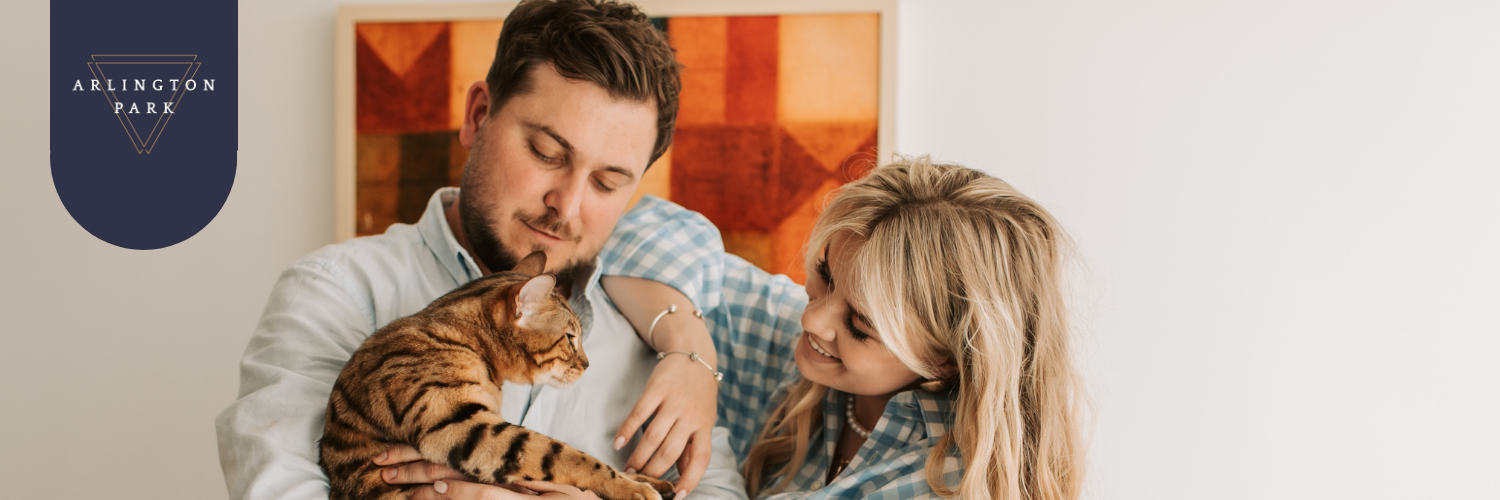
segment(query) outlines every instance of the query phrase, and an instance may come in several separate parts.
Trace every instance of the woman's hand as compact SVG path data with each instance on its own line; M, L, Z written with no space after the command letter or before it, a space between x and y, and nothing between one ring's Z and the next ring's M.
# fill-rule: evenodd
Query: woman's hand
M466 476L444 465L425 461L415 448L399 444L373 460L378 465L389 465L380 473L387 484L426 484L412 491L410 498L416 500L535 500L539 493L541 498L599 500L596 494L580 490L574 486L538 481L526 481L500 486L470 482Z
M658 362L640 398L618 430L614 443L615 449L621 449L650 417L651 421L626 464L627 472L637 471L650 477L659 477L675 463L681 473L676 485L679 498L691 491L703 477L710 459L712 430L717 418L718 381L713 377L719 360L705 320L693 314L693 303L678 290L662 283L644 279L620 276L604 276L600 282L618 309L636 329L642 340L658 352L697 352L707 367L684 354L669 354ZM662 314L674 305L678 312Z
M660 361L654 370L639 400L617 432L615 448L622 448L649 417L653 418L626 464L626 472L637 471L651 477L661 477L675 462L681 475L675 486L679 498L694 489L705 473L711 453L711 435L717 417L716 404L718 384L709 368L683 354L670 354Z

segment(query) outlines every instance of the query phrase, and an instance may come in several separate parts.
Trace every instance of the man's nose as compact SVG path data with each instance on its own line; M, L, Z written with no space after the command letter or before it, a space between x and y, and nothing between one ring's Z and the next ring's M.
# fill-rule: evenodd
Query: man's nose
M585 193L587 178L585 174L579 173L565 176L547 194L544 202L557 216L559 221L567 222L577 218L581 210L582 199Z

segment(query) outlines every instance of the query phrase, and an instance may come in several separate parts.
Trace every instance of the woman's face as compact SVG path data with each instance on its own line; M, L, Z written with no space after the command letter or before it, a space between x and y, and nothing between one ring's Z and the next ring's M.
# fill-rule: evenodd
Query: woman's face
M906 367L886 348L862 313L851 306L848 300L853 273L857 272L849 262L861 242L853 241L844 233L835 236L808 278L806 288L809 300L801 321L804 331L793 356L803 376L812 381L848 393L864 395L884 395L904 390L919 380L919 376ZM882 335L899 335L901 332L881 332Z

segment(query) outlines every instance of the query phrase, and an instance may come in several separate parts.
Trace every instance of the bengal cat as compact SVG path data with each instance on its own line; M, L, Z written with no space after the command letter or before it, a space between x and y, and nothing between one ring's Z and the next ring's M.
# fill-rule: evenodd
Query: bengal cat
M477 279L443 296L418 313L392 322L372 335L358 348L335 382L321 439L319 463L331 481L330 500L405 498L416 485L387 485L372 459L395 444L406 444L418 449L427 461L444 464L482 482L498 484L524 480L541 480L573 485L609 500L657 500L672 497L672 483L634 474L627 475L564 443L503 420L500 414L501 388L505 381L528 385L543 383L564 388L578 379L589 365L578 337L582 323L555 288L555 278L544 274L546 255L538 251L524 258L513 271Z

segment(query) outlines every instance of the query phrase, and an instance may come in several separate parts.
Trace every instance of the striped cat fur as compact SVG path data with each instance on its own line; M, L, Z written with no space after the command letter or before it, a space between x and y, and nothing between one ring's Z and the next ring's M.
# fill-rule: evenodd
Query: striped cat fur
M504 484L516 481L540 480L572 485L593 492L607 500L670 500L673 484L637 474L628 475L560 441L504 421L500 413L502 383L508 381L523 385L547 384L564 388L578 379L589 365L580 343L580 320L555 288L555 278L544 274L546 255L538 251L521 260L516 269L475 280L443 296L415 315L394 321L368 338L340 372L330 397L318 461L331 481L330 500L405 499L417 485L386 485L372 459L397 443L412 446L428 461L447 465L481 483Z

